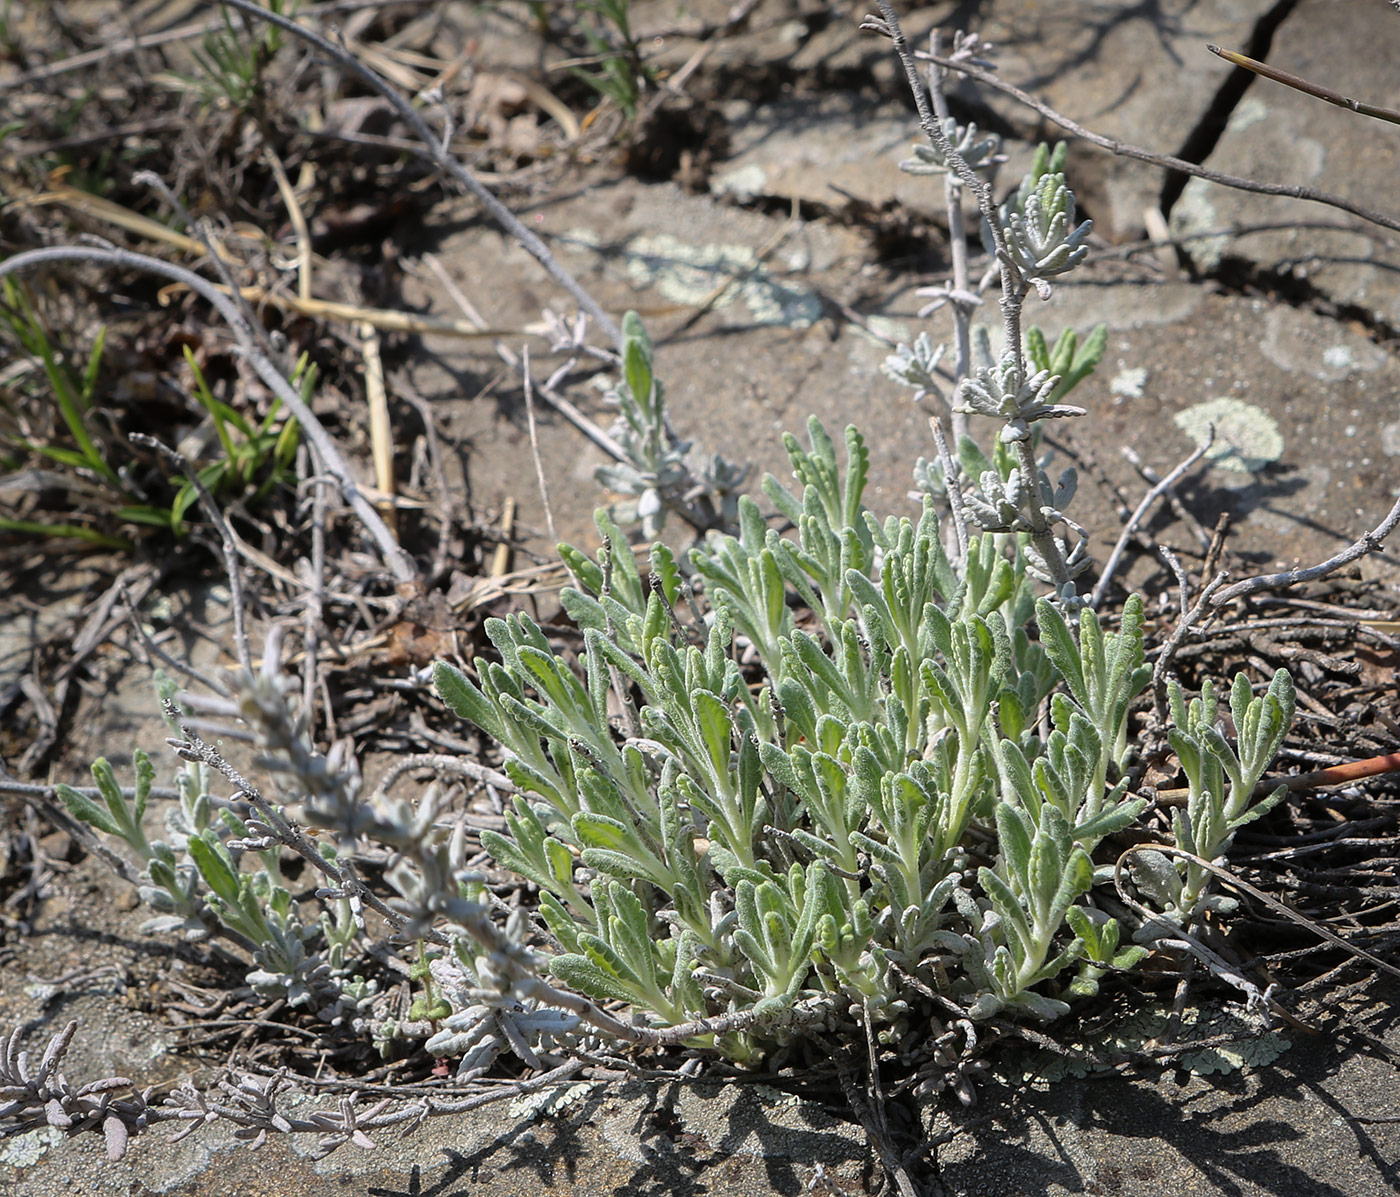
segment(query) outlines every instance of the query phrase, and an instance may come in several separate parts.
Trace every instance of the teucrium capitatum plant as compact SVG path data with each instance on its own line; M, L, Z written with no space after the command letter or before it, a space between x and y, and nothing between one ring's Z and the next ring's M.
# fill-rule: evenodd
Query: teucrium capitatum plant
M844 472L828 432L812 420L809 449L786 438L796 489L767 476L762 489L793 532L782 536L747 498L738 501L734 534L714 533L689 558L701 604L681 623L679 563L656 545L649 587L618 527L599 515L604 546L595 562L571 547L561 550L577 584L561 600L583 631L582 677L574 677L524 616L487 624L502 661L478 662L478 684L445 663L435 673L443 699L509 748L508 772L527 791L487 848L540 886L542 918L558 945L553 974L599 1000L624 1000L662 1024L823 994L898 1024L908 1007L900 973L938 987L976 1019L1007 1011L1047 1020L1067 1010L1066 998L1093 992L1106 969L1131 967L1144 949L1119 947L1124 929L1094 901L1097 846L1132 827L1147 803L1129 792L1131 704L1147 683L1140 599L1129 598L1115 631L1082 604L1073 579L1089 565L1083 533L1065 513L1076 488L1072 470L1053 483L1035 453L1043 420L1085 414L1059 401L1094 368L1106 345L1102 327L1082 342L1067 332L1051 348L1037 328L994 360L984 333L956 388L961 410L1000 423L991 458L966 438L918 520L877 517L863 505L868 455L859 433L848 428ZM1177 842L1216 851L1253 809L1248 796L1288 721L1280 682L1277 694L1244 720L1239 757L1214 727L1210 697L1173 738L1201 795L1176 822ZM1041 148L1030 177L1000 214L1005 272L1020 299L1080 262L1088 224L1076 225L1060 149ZM941 393L935 375L942 352L924 336L886 361L886 373L922 394ZM1171 917L1192 919L1207 880L1183 865ZM771 1047L756 1031L726 1037L720 1048L741 1059ZM962 151L994 166L994 146L951 128ZM649 352L628 389L657 391ZM972 832L996 844L989 864L972 856ZM945 537L948 519L967 519L980 535ZM1035 598L1035 580L1053 583L1052 598ZM1233 780L1227 799L1215 774Z
M1130 792L1132 703L1146 684L1140 600L1128 599L1116 627L1086 606L1075 579L1089 567L1086 535L1068 513L1077 485L1072 469L1052 480L1039 444L1044 420L1085 415L1062 401L1102 358L1106 335L1020 333L1019 304L1083 261L1087 223L1077 225L1060 149L1042 148L1030 176L1002 210L985 212L1009 312L999 355L984 328L965 328L950 387L958 413L995 422L988 453L969 435L920 472L925 495L917 518L877 515L864 505L869 453L855 428L844 430L845 461L820 421L785 442L796 486L766 477L762 491L786 527L771 526L728 466L697 475L668 421L652 345L635 314L624 320L617 434L626 460L601 478L629 500L598 516L601 550L560 549L575 583L561 598L581 634L576 666L527 614L485 621L494 656L474 661L475 678L445 662L433 671L442 701L501 745L516 795L501 829L481 833L487 852L538 889L538 923L519 910L498 928L490 894L435 827L436 796L415 805L365 800L348 751L317 755L277 667L236 678L222 714L244 720L297 816L348 843L370 840L395 852L385 876L406 938L434 936L434 959L419 961L429 1049L460 1056L463 1075L476 1075L507 1050L534 1067L566 1049L596 1008L544 982L541 973L598 1003L623 1003L654 1026L749 1014L721 1031L685 1029L688 1041L752 1063L784 1044L784 1012L819 1005L902 1032L929 991L960 1008L966 1025L1001 1014L1050 1020L1144 953L1097 895L1109 869L1105 839L1132 834L1146 802ZM141 825L150 768L139 759L136 800L128 805L105 768L95 770L103 805L66 791L72 813L128 844L142 860L144 891L169 925L227 936L251 954L250 985L334 1016L369 1005L371 986L348 972L361 927L348 881L317 921L305 919L282 883L274 811L211 810L199 796L181 804L178 838L148 843ZM1260 699L1240 677L1232 690L1238 748L1216 728L1213 691L1191 704L1172 689L1173 743L1190 781L1190 798L1172 825L1178 846L1213 860L1240 825L1267 809L1251 797L1292 716L1291 687L1283 673ZM1142 851L1134 876L1169 921L1184 928L1214 904L1206 869ZM708 491L715 530L683 560L657 543L643 572L619 521L656 534L666 510L683 510ZM939 395L942 352L925 334L889 357L885 373L924 396ZM945 126L947 151L918 165L990 172L999 158L992 140ZM965 317L979 298L964 287L946 295ZM524 941L542 932L548 941L538 956Z
M511 834L484 836L487 848L541 886L541 915L559 947L550 971L597 1000L623 1000L663 1024L822 994L898 1023L909 1001L891 964L938 985L977 1019L1005 1010L1048 1019L1065 1011L1067 997L1092 991L1106 968L1133 965L1143 950L1119 948L1122 928L1093 902L1095 848L1133 825L1146 803L1126 793L1130 702L1146 686L1140 601L1130 600L1116 631L1082 609L1076 631L1051 601L1033 599L1031 578L1014 551L1026 538L976 537L958 567L948 559L931 499L919 520L878 520L863 506L864 445L853 431L846 436L852 469L841 476L832 440L814 423L810 450L788 443L801 495L768 477L764 489L799 529L795 542L765 527L752 504L742 503L739 536L713 535L690 559L704 590L703 624L679 622L677 564L661 546L652 551L656 585L648 587L614 524L599 516L605 546L597 561L565 549L577 585L562 601L583 630L582 678L569 673L525 616L487 624L502 662L478 661L478 685L446 663L434 675L447 704L485 728L502 727L510 775L528 791L508 818ZM762 1035L730 1035L718 1045L740 1060L767 1049ZM993 865L976 865L968 851L972 826L998 844ZM609 722L607 700L614 685L630 692L636 715ZM1272 750L1260 730L1233 769L1242 774ZM1038 642L1026 633L1031 608L1037 610ZM1035 724L1049 698L1049 735ZM1276 727L1280 712L1244 725ZM1211 753L1224 742L1200 732Z

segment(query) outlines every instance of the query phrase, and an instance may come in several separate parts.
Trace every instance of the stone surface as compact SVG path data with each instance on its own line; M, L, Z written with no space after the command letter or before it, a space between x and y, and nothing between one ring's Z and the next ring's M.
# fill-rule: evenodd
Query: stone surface
M816 0L786 0L782 3L759 4L739 33L713 45L705 61L706 72L724 82L720 93L752 94L756 88L771 93L774 82L783 90L809 99L836 90L867 89L872 81L879 96L904 102L907 94L900 65L889 51L887 41L858 28L863 15L877 7L831 4ZM923 5L902 13L902 24L911 42L924 40L940 18L938 5ZM659 49L658 60L662 65L680 65L693 50L682 41ZM736 7L721 0L705 0L696 13L714 21L720 16L716 10L732 11Z
M851 230L735 209L710 197L689 195L673 185L600 184L537 209L535 226L606 307L639 310L658 346L658 364L676 427L698 447L755 463L754 485L765 469L787 478L791 472L780 439L784 429L803 433L808 413L816 414L836 433L852 419L868 428L874 457L872 497L882 507L908 487L910 444L923 444L925 421L878 372L887 348L866 335L844 331L830 301L859 302L868 289L890 290L880 272L864 266L864 240ZM517 499L523 523L538 532L546 523L520 399L463 398L483 389L501 366L484 342L427 339L427 355L407 371L414 386L449 412L454 432L470 438L471 496L478 509L494 509L508 494ZM535 263L494 233L474 225L434 246L442 263L494 325L519 326L537 319L541 305L558 301ZM603 498L591 476L605 456L537 401L538 443L559 536L578 543L595 542L591 511ZM614 418L586 388L575 388L576 401L605 429ZM439 313L450 312L450 301L435 286L410 293ZM713 299L712 309L687 328L698 307ZM508 272L515 281L503 291L495 280ZM904 321L892 330L907 337L913 326ZM755 249L772 249L755 267ZM552 360L541 355L537 369L544 373Z
M762 1085L623 1081L564 1086L550 1107L510 1098L466 1116L430 1120L405 1139L393 1130L374 1132L375 1151L347 1146L321 1161L311 1159L314 1136L276 1137L255 1153L220 1122L175 1145L162 1128L138 1136L121 1163L108 1163L100 1136L32 1132L0 1141L0 1197L54 1197L68 1193L110 1197L320 1197L338 1193L401 1197L472 1193L487 1197L629 1197L633 1194L689 1194L695 1197L797 1197L811 1192L854 1196L879 1191L878 1171L861 1131L817 1105ZM966 1112L947 1099L933 1111L940 1173L948 1197L1067 1197L1071 1194L1184 1197L1217 1192L1237 1197L1381 1197L1400 1185L1400 1124L1383 1120L1395 1114L1393 1061L1344 1033L1315 1036L1287 1031L1292 1046L1266 1068L1205 1078L1176 1073L1007 1087L993 1080L983 1085L978 1106ZM190 1074L195 1062L170 1049L174 1033L158 1014L143 1010L144 976L180 964L134 932L141 912L121 913L117 887L95 862L87 859L62 881L34 934L20 942L0 993L0 1022L27 1027L26 1046L35 1052L72 1017L81 1021L64 1069L76 1081L119 1072L143 1084L170 1083ZM1347 1021L1395 1051L1400 1044L1388 1006L1396 997L1394 982L1384 977ZM106 970L54 987L22 980L28 972L55 977L91 958L99 945ZM334 1107L333 1097L290 1099L293 1113ZM206 1086L217 1073L217 1060L194 1071ZM93 904L94 891L114 900Z
M70 1138L46 1129L0 1140L0 1197L57 1197L67 1193L109 1197L161 1194L176 1197L315 1197L341 1193L401 1197L468 1192L488 1197L665 1193L722 1194L726 1197L799 1197L821 1175L836 1193L868 1193L876 1176L862 1135L817 1105L760 1085L680 1084L635 1081L570 1085L534 1098L508 1099L463 1116L430 1120L407 1139L396 1128L373 1133L374 1152L348 1145L321 1161L311 1159L317 1135L276 1138L258 1152L235 1140L230 1125L219 1123L172 1145L169 1125L137 1136L121 1163L108 1162L100 1134ZM135 930L144 912L120 913L121 887L90 858L59 884L33 934L20 942L20 963L8 962L0 1002L0 1025L27 1027L26 1045L36 1059L52 1034L74 1018L81 1024L63 1064L66 1076L84 1082L119 1073L141 1085L175 1083L193 1074L201 1086L212 1085L219 1072L171 1049L176 1034L159 1015L142 1011L143 978L155 967L181 969L165 945L149 960L154 943ZM335 1094L288 1098L293 1114L335 1108ZM57 977L80 971L58 986L23 980L26 973ZM98 948L104 968L91 976L90 962ZM93 903L95 891L113 900Z
M632 1084L586 1086L559 1112L530 1117L504 1101L459 1118L431 1120L406 1140L393 1130L375 1133L373 1152L348 1145L320 1162L308 1158L317 1136L297 1136L298 1142L275 1141L254 1153L220 1126L171 1146L163 1129L137 1139L122 1163L110 1164L96 1135L70 1140L39 1131L0 1145L0 1192L9 1197L53 1197L67 1193L100 1195L163 1194L175 1197L320 1197L332 1193L401 1197L467 1192L484 1197L566 1197L634 1193L711 1193L734 1197L799 1197L816 1176L826 1176L837 1194L869 1192L874 1178L862 1143L819 1107L750 1087ZM306 1103L307 1107L334 1109L333 1098Z
M911 143L922 136L915 121L901 105L875 103L851 93L838 93L813 100L791 99L756 107L741 100L725 105L730 122L730 154L710 182L712 192L744 202L759 197L802 202L842 210L853 200L878 209L892 201L908 212L924 215L941 215L943 186L935 179L919 178L898 170L898 162L911 156Z
M1228 1194L1232 1197L1381 1197L1400 1188L1400 1126L1363 1120L1395 1115L1393 1061L1329 1038L1290 1033L1295 1045L1268 1068L1225 1076L1197 1077L1165 1071L1159 1079L1067 1081L1019 1094L1015 1102L998 1108L987 1102L987 1121L964 1132L940 1150L941 1176L948 1193L963 1197L1060 1197L1071 1194L1119 1194L1135 1197L1198 1197L1202 1194ZM1393 1029L1384 1033L1392 1050L1397 1044ZM1378 987L1394 997L1394 984Z
M1324 560L1379 521L1394 499L1400 434L1392 404L1400 384L1400 363L1353 327L1268 299L1207 293L1203 287L1120 270L1071 276L1046 304L1031 298L1025 314L1053 339L1066 327L1083 334L1102 321L1112 332L1105 361L1073 398L1093 414L1052 428L1053 438L1092 453L1135 505L1145 486L1120 455L1125 444L1163 474L1193 450L1192 436L1174 421L1215 399L1243 402L1243 425L1221 426L1215 463L1185 478L1178 492L1207 528L1224 509L1237 518L1231 544L1262 570ZM859 266L860 239L821 222L798 224L750 277L675 340L667 339L718 287L753 263L744 248L770 244L785 231L782 218L732 208L668 185L620 184L592 189L538 209L538 228L553 235L562 258L610 306L640 310L659 345L658 364L677 429L704 449L724 452L787 480L790 474L780 434L804 434L806 415L816 413L833 433L854 421L873 452L868 504L880 515L915 511L908 497L912 458L932 453L926 418L879 370L888 349L840 316L826 300L852 301L887 334L908 339L918 332L916 282ZM483 385L497 367L483 342L427 340L430 355L408 371L415 387L451 412L455 430L471 439L472 502L489 511L513 495L525 525L542 530L544 518L522 405L453 398ZM438 257L497 325L526 324L549 298L542 271L495 233L473 225L436 246ZM604 497L591 480L604 457L559 418L540 410L537 438L559 536L574 543L594 543L590 512ZM1118 517L1086 476L1074 512L1094 532L1100 561L1117 535ZM1246 457L1253 422L1283 441L1278 459L1249 470L1240 451L1219 455L1233 436ZM1158 517L1150 527L1169 543L1186 544L1188 533ZM436 314L453 315L444 296L425 290L420 297ZM509 269L521 284L503 295L488 280ZM934 340L952 335L942 312L926 324ZM1394 558L1379 556L1370 567L1396 575ZM595 401L589 414L606 428L611 416Z
M725 105L730 121L730 154L710 180L711 191L744 204L757 198L819 205L819 209L842 213L853 207L885 212L892 207L906 217L947 226L943 182L938 176L915 176L899 169L900 162L913 156L913 144L924 139L916 118L902 104L873 102L857 93L839 92L812 99L786 99L757 107L739 100ZM1020 179L1029 167L1035 147L1012 138L1002 146L1007 158L999 176L1002 184Z
M1036 314L1051 336L1067 326L1083 332L1102 320L1110 326L1109 345L1096 375L1076 389L1074 400L1095 414L1053 432L1073 444L1089 447L1132 496L1144 488L1122 464L1120 448L1127 445L1162 474L1188 455L1196 443L1177 421L1197 407L1224 398L1245 406L1243 425L1217 428L1220 449L1233 439L1238 448L1186 476L1177 492L1208 528L1222 509L1236 517L1230 545L1262 571L1325 560L1379 522L1400 492L1395 450L1379 433L1393 423L1395 394L1400 393L1400 362L1355 329L1305 310L1257 298L1212 294L1187 283L1121 284L1105 288L1088 283L1059 286L1050 304ZM1254 427L1283 441L1278 459L1266 464L1249 461ZM1393 553L1370 558L1371 566L1393 578L1400 575ZM1184 543L1181 531L1165 532L1160 522L1152 524L1169 542Z
M1213 272L1224 256L1298 282L1321 298L1391 329L1400 328L1400 235L1362 222L1341 211L1310 202L1234 191L1193 179L1171 212L1170 226L1179 236L1253 225L1275 226L1250 235L1192 240L1185 248L1201 268ZM1394 183L1400 164L1400 129L1363 117L1264 79L1255 79L1230 117L1226 130L1205 165L1266 182L1306 184L1399 217ZM1394 106L1397 98L1394 65L1400 58L1400 14L1389 6L1354 0L1303 0L1280 28L1269 54L1269 64L1371 103Z

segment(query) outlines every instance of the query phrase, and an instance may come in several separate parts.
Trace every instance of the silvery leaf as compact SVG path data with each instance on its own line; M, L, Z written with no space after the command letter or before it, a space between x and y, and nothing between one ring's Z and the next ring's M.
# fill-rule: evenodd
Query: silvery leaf
M600 485L621 494L637 494L648 485L643 475L633 467L622 463L598 466L594 473L595 481Z

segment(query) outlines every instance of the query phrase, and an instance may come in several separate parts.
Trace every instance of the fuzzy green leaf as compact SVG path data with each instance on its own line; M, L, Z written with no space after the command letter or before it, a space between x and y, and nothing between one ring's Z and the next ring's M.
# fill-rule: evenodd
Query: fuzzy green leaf
M201 835L189 838L187 850L211 890L231 908L238 909L240 895L240 884L238 875L223 855L223 849L212 831L207 831Z
M636 996L630 987L619 977L606 971L592 959L582 954L566 953L550 958L548 964L551 975L568 987L597 1001L603 1002L610 1001L633 1002Z
M623 319L623 372L626 383L634 399L648 414L652 415L653 367L653 350L651 341L637 313L629 310Z
M56 788L57 794L73 817L108 834L116 836L121 834L121 829L110 813L71 787L65 784L59 784Z
M434 686L444 703L460 718L467 720L497 740L505 739L505 731L500 712L486 697L460 670L444 662L437 662L433 670Z

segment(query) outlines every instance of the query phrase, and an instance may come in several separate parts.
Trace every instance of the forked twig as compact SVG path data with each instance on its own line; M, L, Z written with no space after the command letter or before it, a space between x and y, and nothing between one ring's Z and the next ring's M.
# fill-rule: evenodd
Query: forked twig
M1348 942L1318 923L1302 915L1227 869L1180 848L1166 845L1152 845L1148 847L1135 847L1127 850L1119 858L1115 868L1115 883L1119 888L1120 896L1124 896L1120 884L1122 866L1127 858L1140 851L1151 851L1185 860L1208 871L1233 887L1241 890L1293 922L1310 930L1330 943L1372 964L1393 976L1400 977L1400 969L1368 951Z
M1280 589L1325 577L1345 565L1381 548L1384 540L1400 523L1400 498L1398 498L1386 516L1379 524L1341 552L1314 566L1289 570L1242 580L1214 596L1211 606L1217 608L1235 600L1266 590Z
M1170 487L1166 490L1165 495L1175 517L1187 526L1195 537L1203 551L1207 549L1211 541L1211 537L1175 492L1174 488ZM1141 457L1131 446L1126 445L1121 447L1122 456L1143 479L1152 486L1156 486L1161 477Z
M1215 438L1215 428L1211 423L1207 440L1149 490L1125 524L1119 538L1107 560L1089 601L1089 606L1097 609L1104 597L1126 547L1155 501L1172 487L1193 466L1210 450Z

